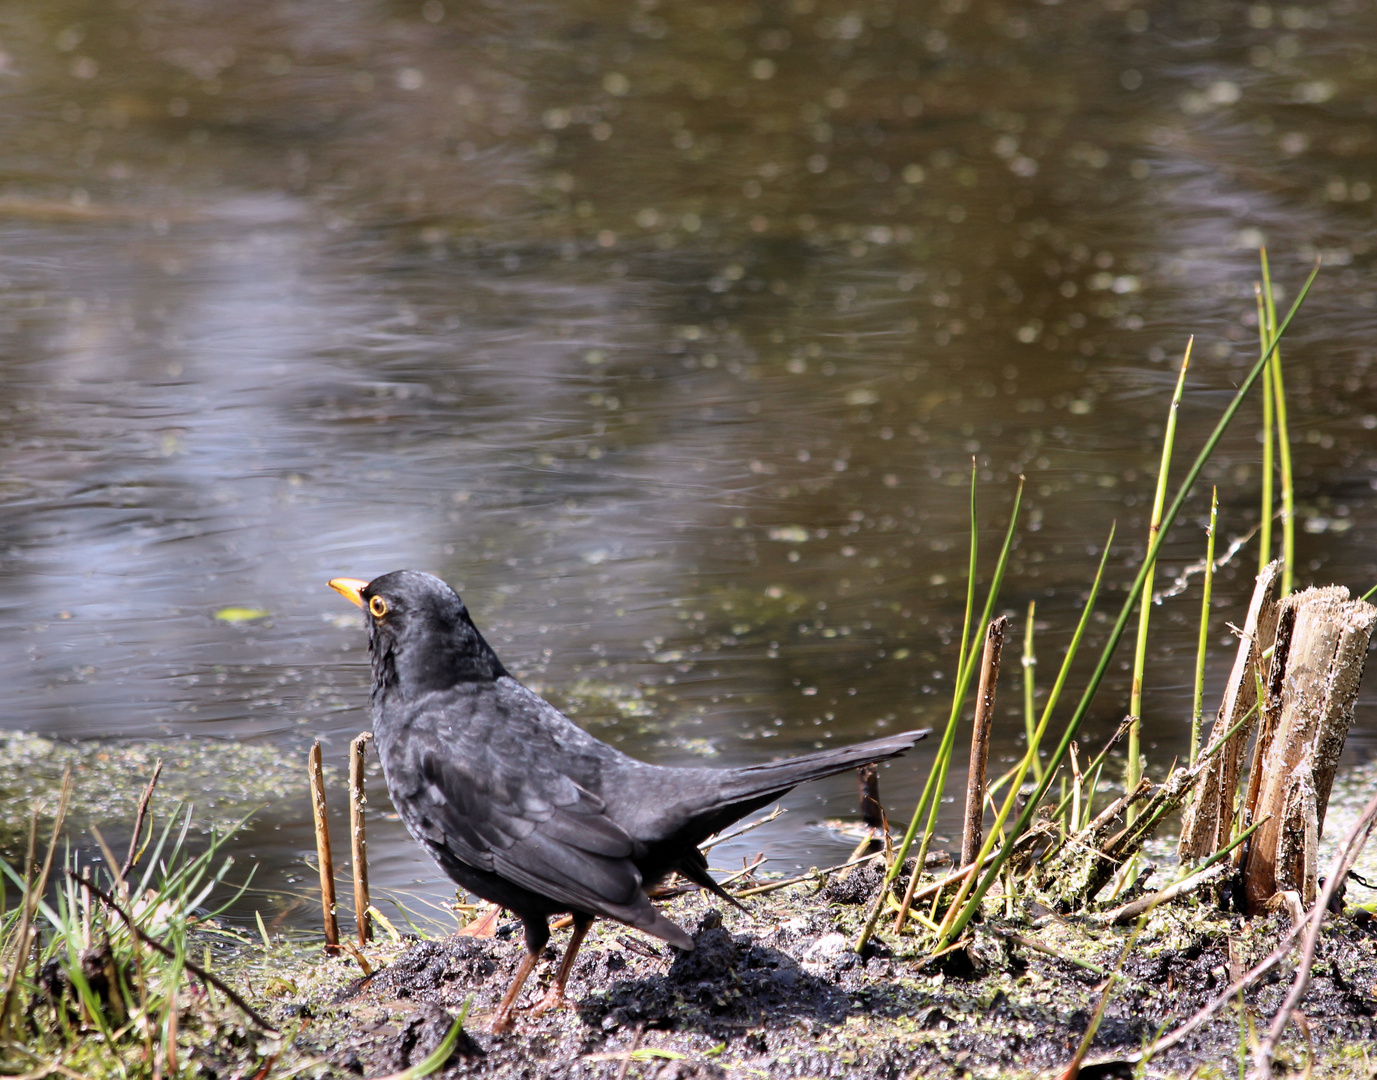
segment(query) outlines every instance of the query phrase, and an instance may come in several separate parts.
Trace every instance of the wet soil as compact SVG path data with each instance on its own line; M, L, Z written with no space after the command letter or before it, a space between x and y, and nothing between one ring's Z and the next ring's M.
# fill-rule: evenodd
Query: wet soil
M667 913L694 933L695 951L682 954L611 923L598 922L581 951L569 984L570 1009L537 1017L520 1013L513 1033L495 1037L484 1030L523 953L518 923L504 922L495 938L419 940L377 951L386 964L364 979L350 960L328 961L311 985L277 1001L278 1016L310 1017L294 1049L324 1057L339 1075L379 1076L415 1065L436 1047L467 1000L473 999L465 1036L439 1075L453 1077L802 1077L1017 1076L1059 1071L1072 1057L1132 930L1055 916L1034 905L1012 918L987 917L976 929L970 949L937 962L924 960L914 939L886 937L862 958L849 949L865 910L856 900L879 884L856 877L847 888L794 887L754 899L746 912L725 909L700 892L669 901ZM1134 1075L1126 1060L1159 1032L1186 1018L1271 949L1287 925L1283 914L1249 921L1192 899L1154 914L1129 953L1092 1047L1086 1076ZM1377 1060L1377 921L1354 907L1326 923L1304 1011L1318 1075L1367 1075L1367 1060ZM1242 1017L1231 1006L1185 1043L1151 1061L1147 1075L1184 1076L1206 1064L1235 1075ZM1254 1025L1266 1023L1286 993L1292 969L1285 966L1245 998ZM564 938L558 933L528 985L523 1000L534 1001L545 991ZM1308 1051L1293 1024L1278 1062L1300 1068ZM1061 954L1054 956L1008 941L1010 931Z

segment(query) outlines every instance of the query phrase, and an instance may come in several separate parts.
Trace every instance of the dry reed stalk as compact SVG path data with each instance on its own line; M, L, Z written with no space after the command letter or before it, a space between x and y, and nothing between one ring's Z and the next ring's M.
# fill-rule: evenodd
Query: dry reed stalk
M360 949L373 937L369 914L370 902L366 845L365 809L366 803L364 770L366 745L372 738L371 732L362 732L351 743L349 786L350 790L351 860L358 945Z
M321 742L317 741L309 751L308 762L316 843L317 847L326 953L339 953L339 939L333 865L324 790Z
M966 798L961 863L968 866L978 858L983 839L984 794L997 679L1008 618L1002 616L989 624L985 638L973 726Z
M158 759L152 774L138 802L133 833L126 858L117 875L116 885L122 896L127 896L127 878L135 864L140 852L140 837L149 809L153 793L163 768L163 759Z

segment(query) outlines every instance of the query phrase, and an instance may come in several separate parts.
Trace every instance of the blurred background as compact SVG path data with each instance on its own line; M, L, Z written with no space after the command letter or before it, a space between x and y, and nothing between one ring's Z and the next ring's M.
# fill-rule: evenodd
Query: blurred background
M508 666L605 740L657 763L741 764L946 719L964 599L971 459L978 465L984 588L1020 473L1027 476L1022 522L1000 607L1012 614L992 770L1002 772L1022 744L1020 651L1028 601L1036 601L1040 694L1053 676L1112 522L1119 528L1101 608L1112 616L1141 559L1169 395L1188 335L1197 335L1177 444L1181 474L1257 353L1258 246L1267 244L1283 309L1319 256L1325 269L1283 346L1299 501L1297 584L1377 585L1377 280L1372 273L1377 144L1377 9L1348 0L1309 4L804 0L568 0L243 0L229 7L184 0L18 0L0 7L0 529L0 727L65 739L179 739L189 760L236 741L300 762L314 737L337 768L368 719L363 619L324 584L413 566L454 583ZM1164 549L1159 585L1202 556L1210 484L1220 487L1220 549L1258 524L1260 402L1248 403ZM1147 673L1144 739L1151 772L1187 751L1199 582L1159 608ZM259 863L254 904L305 925L313 857L303 773L301 797L274 797L237 842L241 860ZM720 867L764 849L777 871L841 861L851 846L819 822L856 813L855 779L842 777L795 792L782 819L714 853ZM394 821L379 819L371 832L375 890L437 900L451 892ZM1258 561L1254 542L1218 578L1206 707L1214 709ZM880 774L891 818L908 820L936 740ZM1116 670L1082 739L1099 745L1127 709L1126 678ZM1346 754L1359 761L1374 744L1368 689ZM375 775L374 814L391 810Z

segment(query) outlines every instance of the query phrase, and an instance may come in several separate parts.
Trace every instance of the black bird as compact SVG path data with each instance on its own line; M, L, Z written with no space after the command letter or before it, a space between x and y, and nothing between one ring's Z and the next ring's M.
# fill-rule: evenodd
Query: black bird
M687 951L695 946L688 934L653 908L645 891L675 872L724 898L731 899L711 877L699 843L800 783L901 754L928 732L914 731L788 760L732 769L660 767L632 759L588 734L546 701L514 679L478 631L460 597L438 577L405 569L367 581L337 577L328 584L368 613L374 735L390 796L408 831L462 888L513 912L523 923L527 952L492 1021L493 1032L507 1031L518 993L549 938L548 916L571 912L574 930L550 990L535 1012L564 1004L564 988L580 943L596 916L618 920Z

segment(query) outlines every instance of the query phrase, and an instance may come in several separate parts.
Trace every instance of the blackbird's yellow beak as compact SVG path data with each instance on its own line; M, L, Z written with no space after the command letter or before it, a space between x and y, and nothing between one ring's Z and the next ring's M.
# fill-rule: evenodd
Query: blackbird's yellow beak
M358 579L344 578L336 578L329 581L329 586L357 606L363 609L367 606L361 594L362 591L369 583Z

